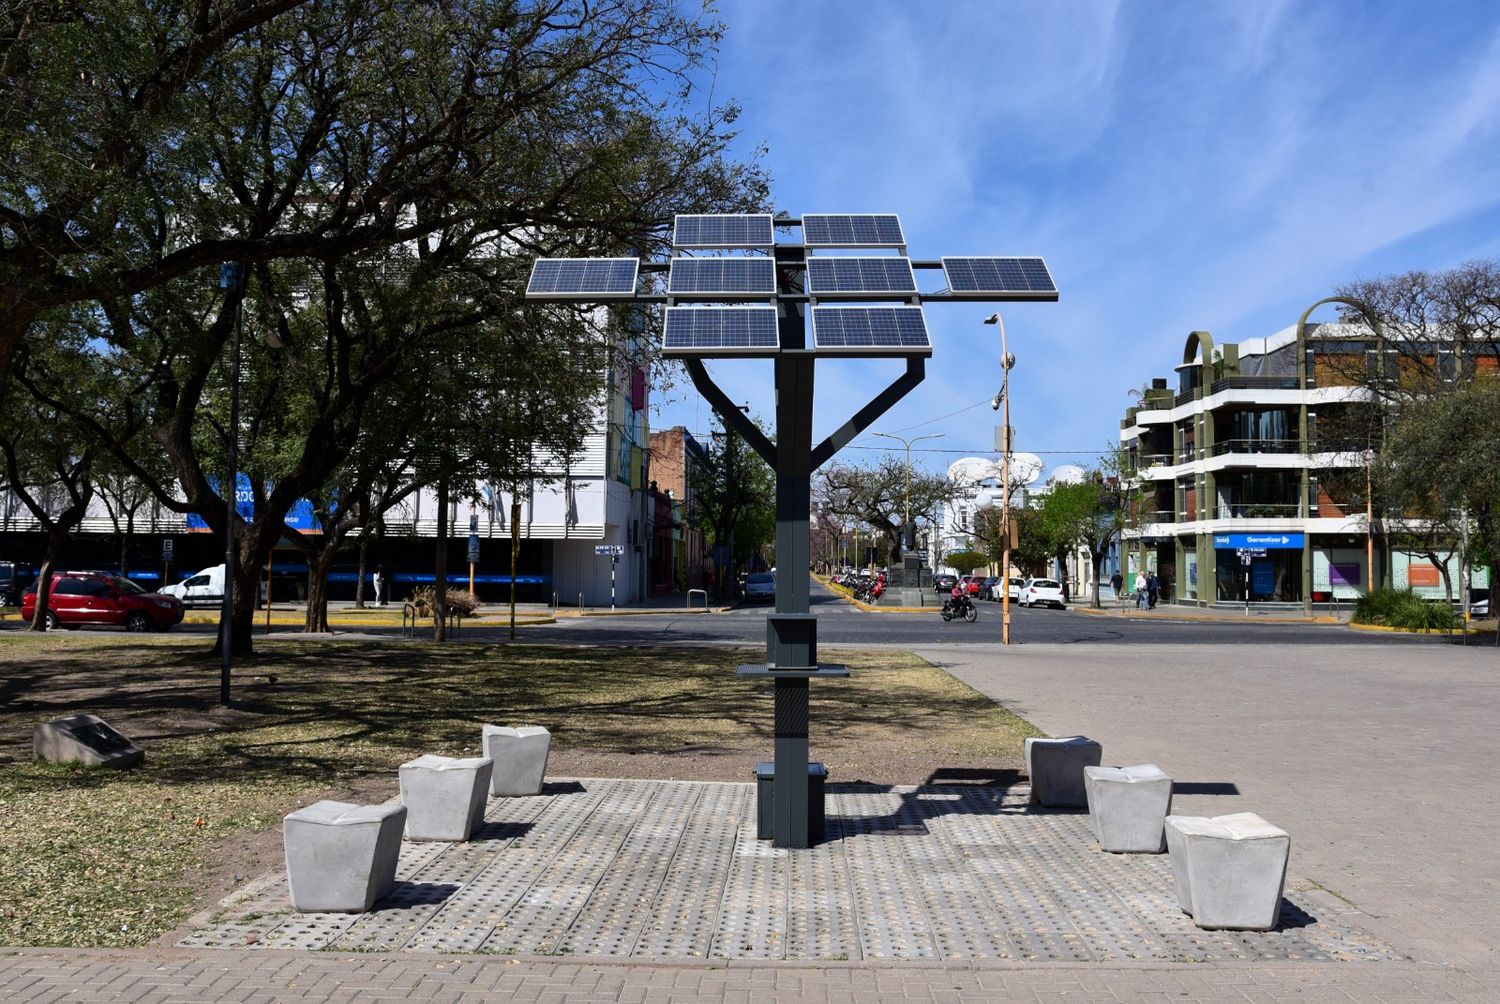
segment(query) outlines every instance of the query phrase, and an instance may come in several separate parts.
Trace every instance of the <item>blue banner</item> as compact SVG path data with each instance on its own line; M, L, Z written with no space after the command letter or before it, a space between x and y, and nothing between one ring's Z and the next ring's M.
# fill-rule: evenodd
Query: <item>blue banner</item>
M1301 549L1304 545L1304 534L1300 532L1292 533L1244 533L1216 534L1213 539L1215 548L1250 549Z
M287 526L296 531L320 531L321 527L314 515L311 502L305 499L299 499L293 505L285 520ZM253 492L248 476L242 473L237 477L236 505L239 516L247 522L254 520ZM190 513L186 517L186 528L191 531L205 531L209 529L208 525L199 515ZM218 492L220 483L216 478L208 477L209 485Z

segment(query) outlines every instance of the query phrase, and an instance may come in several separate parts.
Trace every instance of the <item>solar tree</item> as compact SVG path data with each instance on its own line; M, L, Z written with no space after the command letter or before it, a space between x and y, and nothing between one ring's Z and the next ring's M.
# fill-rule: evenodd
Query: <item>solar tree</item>
M936 260L911 260L897 215L808 214L799 219L761 214L677 215L667 262L631 258L537 259L527 288L527 299L547 301L626 302L663 306L662 356L682 360L697 390L776 472L776 563L779 570L774 613L768 617L766 663L738 666L739 675L774 680L774 779L771 786L772 839L776 847L803 848L811 845L809 785L809 680L848 677L848 667L818 662L816 619L809 609L809 531L811 474L921 382L932 348L922 305L935 302L1055 301L1059 295L1044 261L1034 257L946 257ZM824 440L812 443L815 363L839 357L879 357L904 361L905 370ZM716 358L765 358L773 362L776 397L773 441L714 383L704 361ZM942 272L945 288L923 293L916 280L916 271ZM778 231L801 230L801 242L776 240ZM664 272L666 283L643 284L641 275Z

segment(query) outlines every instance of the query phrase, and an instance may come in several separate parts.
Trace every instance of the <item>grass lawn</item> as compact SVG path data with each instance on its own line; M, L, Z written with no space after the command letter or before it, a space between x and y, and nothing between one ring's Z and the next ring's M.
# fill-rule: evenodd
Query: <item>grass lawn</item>
M218 664L203 639L93 633L34 635L6 632L0 643L0 945L127 946L150 943L242 880L279 866L278 820L287 812L322 796L380 801L397 794L396 766L420 754L478 755L480 724L545 724L554 734L549 775L748 779L754 760L770 758L771 687L734 677L733 666L759 653L722 648L623 649L525 645L261 640L254 660L237 668L234 708L217 708ZM852 666L849 680L812 683L813 755L829 764L830 781L918 782L933 777L1015 773L1030 725L909 653L823 652ZM96 713L147 748L145 765L128 773L31 763L32 723L81 712Z

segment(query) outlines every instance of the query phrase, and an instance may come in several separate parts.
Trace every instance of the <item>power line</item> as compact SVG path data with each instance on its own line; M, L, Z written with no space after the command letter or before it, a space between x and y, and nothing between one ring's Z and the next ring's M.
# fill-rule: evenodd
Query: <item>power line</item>
M976 409L990 402L993 398L985 398L953 413L895 430L899 433L919 428L949 419Z

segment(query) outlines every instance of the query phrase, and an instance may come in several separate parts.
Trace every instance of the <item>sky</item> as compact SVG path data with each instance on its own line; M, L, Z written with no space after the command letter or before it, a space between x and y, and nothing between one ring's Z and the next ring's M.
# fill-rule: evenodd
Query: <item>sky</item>
M1189 330L1208 329L1219 344L1263 337L1293 324L1305 308L1351 280L1500 256L1500 6L1492 2L1365 2L1252 0L1123 2L720 0L727 34L701 95L741 103L739 152L764 145L776 211L899 214L912 258L989 254L1043 256L1061 292L1058 303L934 304L925 309L934 349L924 382L837 457L838 462L870 464L894 445L871 432L944 436L912 448L913 466L939 472L960 456L993 456L1000 353L998 330L981 322L998 307L1017 361L1009 382L1017 450L1040 454L1049 467L1090 462L1117 440L1130 389L1173 374ZM814 438L831 433L904 369L901 361L834 361L818 362ZM719 386L769 422L774 400L770 361L710 361ZM702 434L719 425L685 377L655 400L654 429L680 424ZM942 273L918 272L919 287L939 288Z

